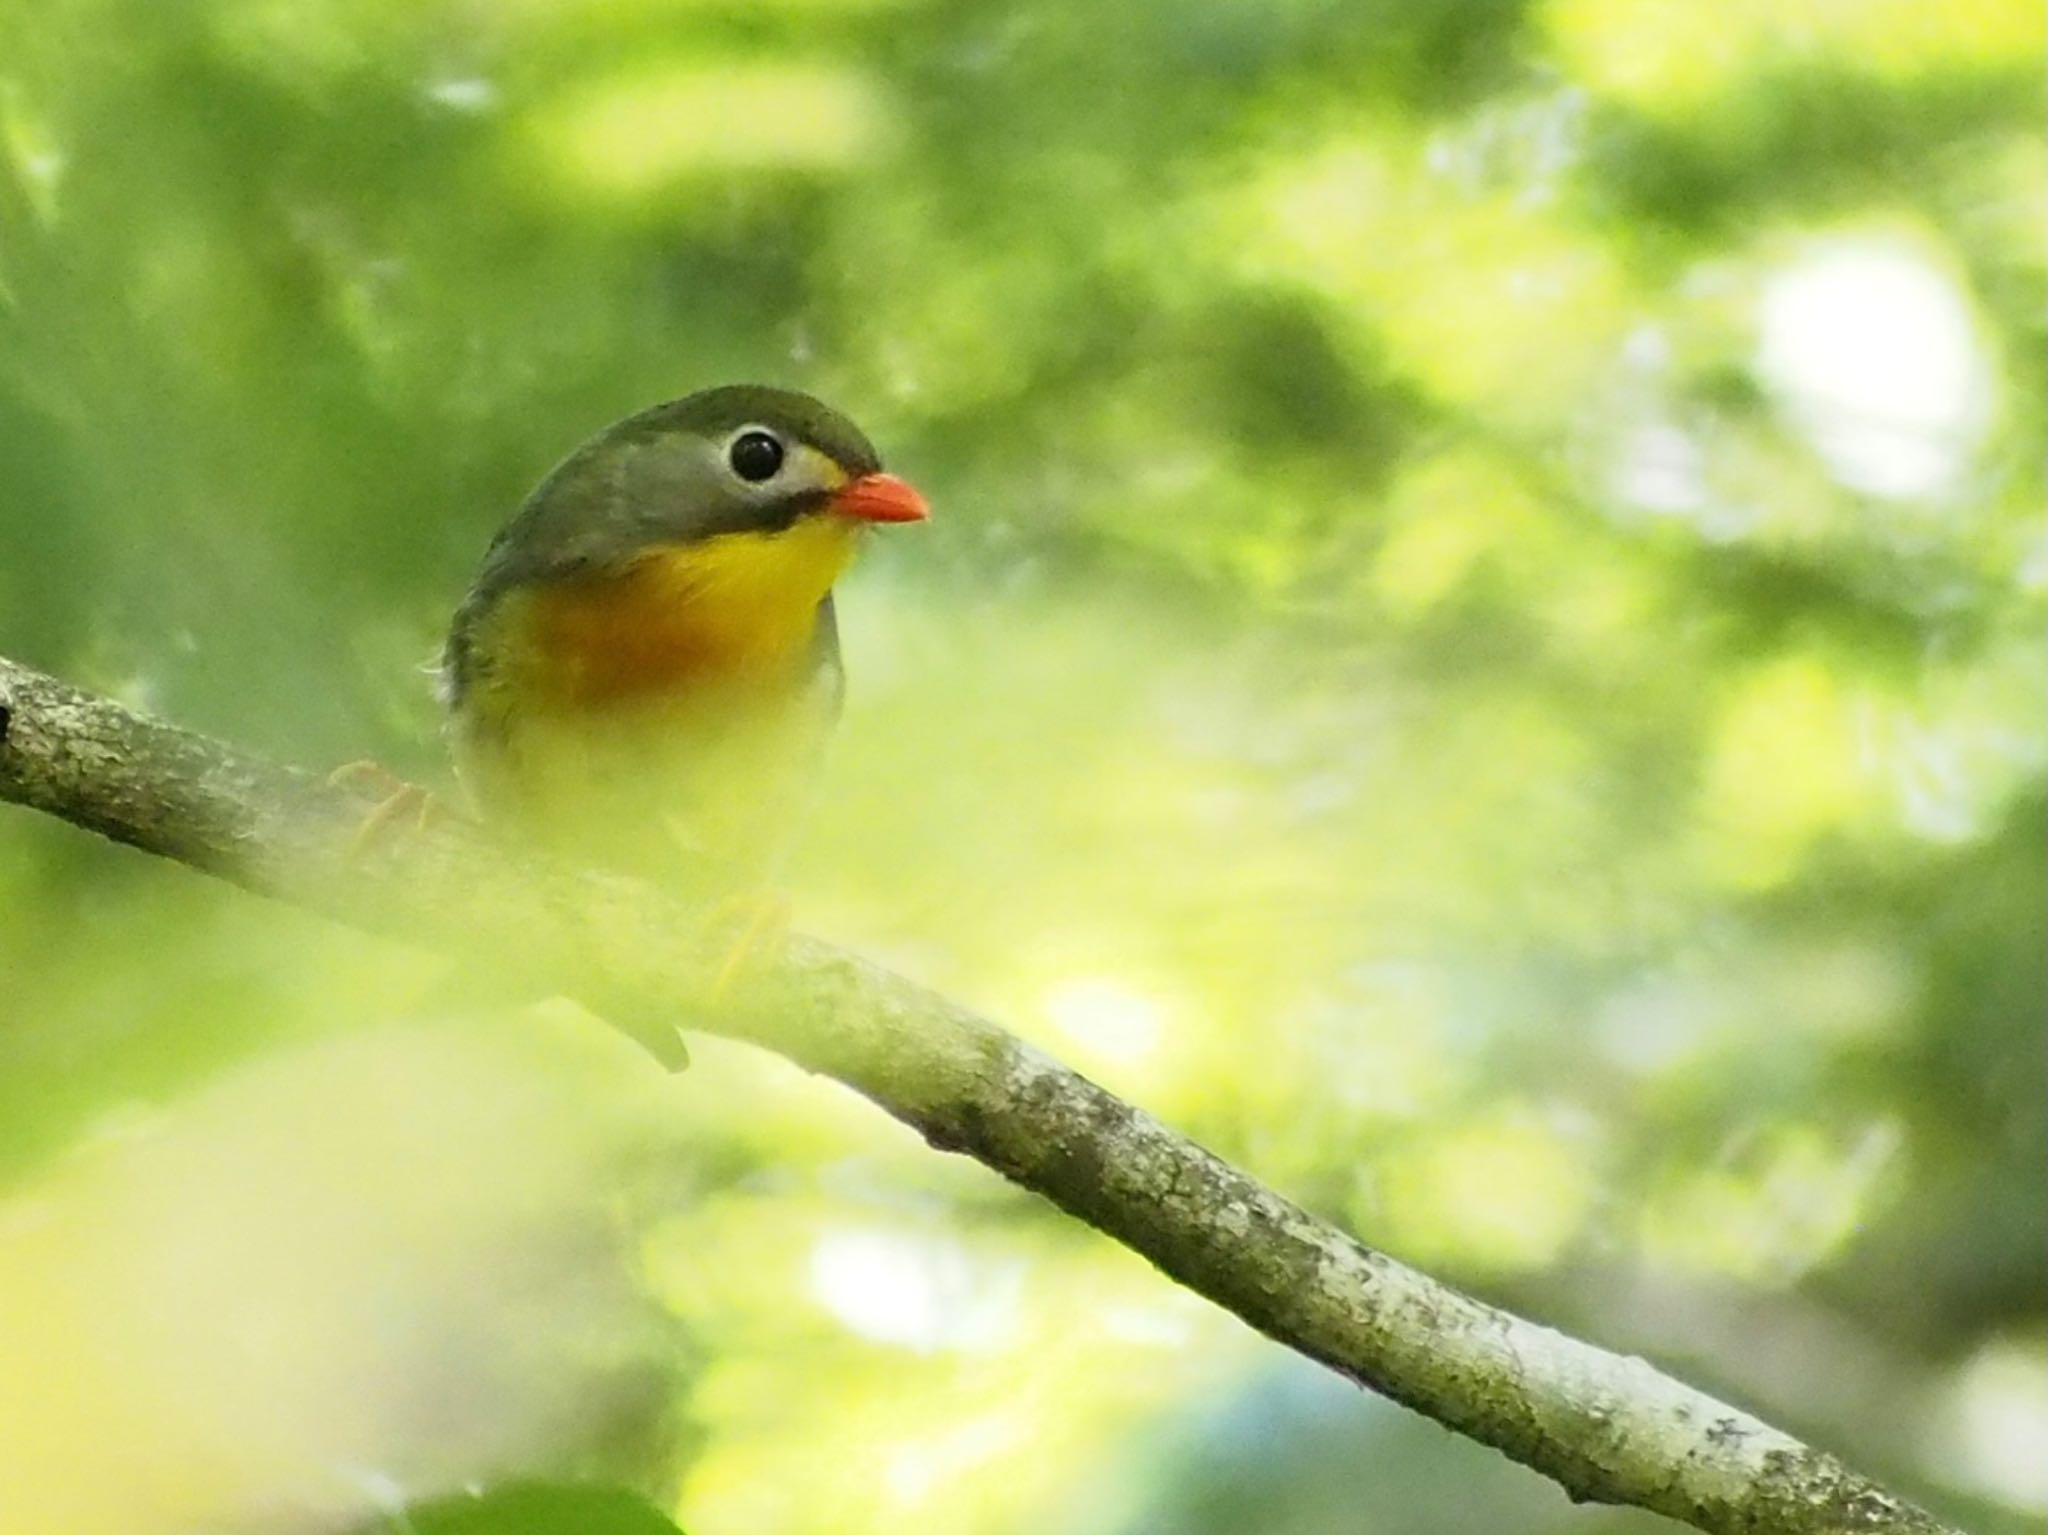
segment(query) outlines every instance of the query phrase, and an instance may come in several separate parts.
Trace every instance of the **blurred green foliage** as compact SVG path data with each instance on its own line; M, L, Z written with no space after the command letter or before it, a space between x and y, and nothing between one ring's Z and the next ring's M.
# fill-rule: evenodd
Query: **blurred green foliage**
M981 5L962 0L0 1L0 650L284 756L441 772L425 662L491 531L556 456L612 417L694 387L743 377L809 388L854 415L940 509L930 529L877 541L843 591L852 702L797 884L800 919L977 1003L1376 1244L1748 1403L1986 1531L2027 1528L2048 1500L2048 1244L2044 1244L2044 535L2043 17L2021 0L1456 0ZM1637 1528L1288 1361L1109 1246L786 1066L715 1042L673 1083L562 1006L448 1022L434 966L11 812L0 817L1 1498L59 1531L317 1527L339 1509L500 1476L603 1476L659 1495L700 1535L866 1530L1142 1532Z
M679 1535L678 1528L644 1500L624 1491L567 1484L514 1483L486 1493L450 1495L377 1520L359 1535Z

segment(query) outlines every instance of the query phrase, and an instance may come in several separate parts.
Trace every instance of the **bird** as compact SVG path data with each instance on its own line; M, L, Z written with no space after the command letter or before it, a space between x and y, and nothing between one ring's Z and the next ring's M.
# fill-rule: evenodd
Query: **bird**
M847 418L804 393L758 385L723 385L653 406L606 427L559 462L494 538L452 620L438 672L455 775L485 827L585 865L647 877L696 902L776 905L767 892L795 840L842 706L845 682L832 589L871 528L926 520L930 506L908 482L884 470L872 442ZM756 909L755 929L774 922Z

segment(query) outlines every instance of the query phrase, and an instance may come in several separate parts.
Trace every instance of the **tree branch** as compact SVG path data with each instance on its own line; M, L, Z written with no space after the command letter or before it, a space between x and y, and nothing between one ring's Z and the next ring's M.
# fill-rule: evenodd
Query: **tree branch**
M1930 1516L1810 1446L1654 1370L1488 1306L1364 1246L973 1012L832 946L801 936L713 1013L704 1000L715 957L703 922L651 886L516 857L464 824L439 824L350 853L365 804L312 775L268 763L0 659L0 796L359 928L517 970L653 1039L682 1020L763 1046L853 1087L941 1148L970 1156L1129 1247L1270 1337L1549 1476L1574 1499L1638 1505L1717 1533L1942 1532Z

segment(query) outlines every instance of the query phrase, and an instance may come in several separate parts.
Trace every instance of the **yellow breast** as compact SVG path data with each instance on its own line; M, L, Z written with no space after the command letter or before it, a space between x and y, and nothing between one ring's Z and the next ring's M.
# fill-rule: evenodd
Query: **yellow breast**
M525 595L509 629L520 691L530 687L552 705L578 707L656 698L700 686L745 688L786 680L803 669L810 655L819 606L852 555L859 526L837 517L816 515L780 533L731 533L687 545L656 548L618 572L554 583Z

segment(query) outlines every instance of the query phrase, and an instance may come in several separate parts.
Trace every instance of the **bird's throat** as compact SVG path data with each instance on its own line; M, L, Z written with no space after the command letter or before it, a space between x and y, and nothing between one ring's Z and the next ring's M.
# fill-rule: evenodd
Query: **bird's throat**
M836 516L809 516L781 533L730 533L690 544L656 547L618 571L556 583L533 592L524 620L529 662L543 691L559 705L584 706L658 698L698 689L770 687L805 672L812 652L820 605L853 554L860 527Z

